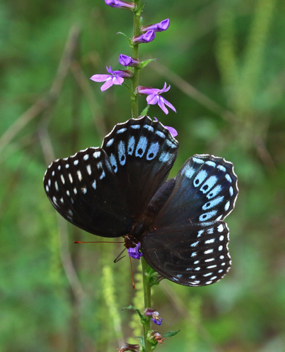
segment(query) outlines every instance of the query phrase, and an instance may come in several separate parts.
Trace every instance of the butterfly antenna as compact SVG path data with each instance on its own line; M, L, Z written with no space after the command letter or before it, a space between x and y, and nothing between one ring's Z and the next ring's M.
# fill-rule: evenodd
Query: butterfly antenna
M135 289L135 285L133 271L132 262L131 257L129 257L130 259L131 275L132 277L132 283L133 289Z
M124 258L126 256L121 256L123 253L127 248L124 248L115 259L114 262L115 263L116 263L120 260Z
M76 244L89 243L125 243L123 242L117 242L101 241L75 241L72 243Z

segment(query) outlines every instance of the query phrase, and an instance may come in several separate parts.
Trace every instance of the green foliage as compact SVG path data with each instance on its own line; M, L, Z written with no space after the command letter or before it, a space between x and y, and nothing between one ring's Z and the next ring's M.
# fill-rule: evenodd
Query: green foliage
M42 180L47 164L54 158L65 157L89 146L100 146L103 137L118 122L126 121L130 116L129 91L120 87L113 87L101 94L100 85L88 80L92 74L105 72L105 66L112 65L112 69L120 69L117 61L120 53L131 55L127 40L116 34L119 30L131 36L132 19L128 11L114 9L106 6L103 0L97 1L85 0L68 2L33 0L3 0L0 5L0 155L1 169L0 198L1 235L0 288L0 352L52 351L57 352L113 351L130 336L141 336L141 326L137 314L119 310L131 303L141 311L143 296L140 268L135 266L136 291L132 289L129 261L125 259L113 264L122 246L111 244L73 245L73 240L97 240L90 235L59 221L43 190ZM209 287L189 288L165 282L153 288L153 307L163 316L163 324L157 328L162 335L167 331L181 330L177 336L165 340L157 350L194 352L231 351L282 352L285 344L284 216L285 142L284 59L284 2L273 0L238 1L212 0L203 1L157 0L146 4L143 13L146 25L169 17L171 24L167 32L148 44L141 45L142 60L157 58L141 71L141 86L162 87L165 80L172 88L165 96L177 109L177 114L171 112L166 117L157 106L152 106L147 114L178 130L179 154L170 176L174 176L185 160L195 153L207 153L222 156L234 163L239 179L240 194L235 210L228 219L231 235L230 250L233 262L232 270L222 281ZM71 27L74 38L67 42L76 49L59 65ZM140 110L145 107L145 97L139 97ZM78 40L75 35L80 26Z

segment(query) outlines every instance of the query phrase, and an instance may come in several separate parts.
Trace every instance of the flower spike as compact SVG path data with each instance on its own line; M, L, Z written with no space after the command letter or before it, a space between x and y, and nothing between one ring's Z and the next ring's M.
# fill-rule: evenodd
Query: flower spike
M135 6L136 5L132 2L128 2L120 0L105 0L106 5L116 8L129 9L133 10Z
M167 30L170 24L170 20L168 19L166 19L158 23L152 25L144 26L141 27L141 31L143 32L147 32L148 30L152 30L156 32L159 32Z
M113 85L120 85L124 82L124 78L131 78L132 76L132 72L127 70L123 71L123 70L112 71L111 66L110 67L106 67L106 68L110 75L106 74L97 74L93 75L90 79L96 82L105 82L101 87L101 91L105 91Z
M155 36L155 32L152 30L150 30L145 33L139 36L135 36L132 38L132 42L135 44L146 43L148 43L154 40Z
M125 66L129 66L134 67L139 65L140 61L136 59L133 59L133 58L123 54L120 54L119 58L118 60L121 65Z
M176 110L174 106L164 98L160 96L160 94L166 92L170 89L170 84L167 88L167 84L165 83L163 88L159 89L147 87L138 86L137 90L139 94L144 94L148 95L146 99L149 105L153 105L158 104L165 114L168 114L168 110L165 105L166 105L170 108L175 112L176 112Z

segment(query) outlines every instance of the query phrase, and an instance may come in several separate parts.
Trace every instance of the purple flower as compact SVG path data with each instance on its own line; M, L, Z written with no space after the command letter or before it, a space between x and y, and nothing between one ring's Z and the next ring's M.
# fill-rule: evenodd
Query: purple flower
M155 324L160 326L162 322L163 319L161 318L154 318L153 316L152 320Z
M166 105L170 108L175 112L176 112L176 110L172 104L167 101L167 100L160 96L160 94L166 92L170 89L170 84L168 88L166 83L165 83L163 88L159 89L147 87L138 86L138 93L140 94L144 94L148 95L146 99L149 105L153 105L158 104L165 114L168 114L168 110L165 105Z
M163 126L167 129L168 129L172 136L175 137L179 134L178 133L176 129L170 126ZM155 117L153 118L157 121L159 120Z
M136 245L137 246L133 248L129 248L128 251L129 256L135 259L140 259L142 256L142 252L140 250L140 246L141 246L140 242Z
M156 32L159 32L167 30L170 24L170 20L168 19L166 19L158 23L152 25L144 26L141 27L141 31L144 32L149 31L147 30L152 30Z
M135 36L132 38L132 42L135 44L146 43L153 41L155 37L155 32L152 30L150 30L145 33L139 36Z
M107 71L111 74L97 74L93 75L90 79L96 82L105 82L101 87L101 91L105 91L113 85L120 85L124 82L124 78L128 78L132 77L132 72L127 70L123 71L123 70L112 71L111 66L110 67L106 67Z
M134 9L135 5L133 2L128 2L120 0L105 0L105 3L109 6L117 8L130 9Z
M159 312L158 312L153 309L147 308L144 313L145 313L146 316L150 316L152 317L152 321L157 325L161 325L163 319L159 317Z
M118 60L121 65L126 66L138 66L140 62L138 61L140 60L134 59L133 58L123 54L120 54L119 59L120 60Z

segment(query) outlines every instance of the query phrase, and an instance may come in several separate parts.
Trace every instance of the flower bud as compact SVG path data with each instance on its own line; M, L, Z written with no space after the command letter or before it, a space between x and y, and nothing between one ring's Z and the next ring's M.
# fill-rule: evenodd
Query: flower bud
M146 43L153 41L155 37L155 32L152 30L150 30L145 33L139 36L136 36L132 38L132 42L135 44Z
M117 8L129 9L133 10L135 6L136 5L132 2L128 2L120 0L105 0L106 5Z
M159 32L167 30L170 24L170 20L168 19L166 19L158 23L152 25L144 26L143 26L140 28L142 32L147 32L148 30L152 30L156 32Z
M120 60L118 60L121 65L126 66L130 66L135 67L133 66L138 66L140 62L138 61L140 60L134 59L133 58L123 54L120 54L119 59Z

